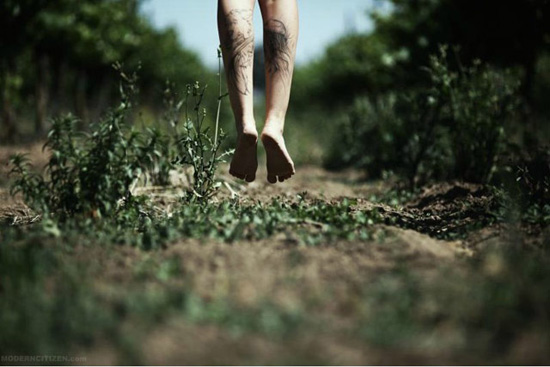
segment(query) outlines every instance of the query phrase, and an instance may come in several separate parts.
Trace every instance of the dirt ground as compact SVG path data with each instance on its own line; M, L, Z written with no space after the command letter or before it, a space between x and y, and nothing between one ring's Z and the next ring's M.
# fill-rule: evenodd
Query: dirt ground
M181 282L192 282L192 287L203 300L226 299L246 309L267 300L284 311L307 310L317 316L317 325L311 329L297 330L292 339L268 337L251 333L236 333L217 325L192 323L175 314L160 324L143 339L141 352L145 364L293 364L308 363L353 365L358 364L438 364L480 362L466 355L456 358L452 332L434 333L447 342L448 348L427 344L417 348L390 349L366 344L349 332L354 322L353 315L363 308L356 292L389 270L405 264L409 271L424 278L436 276L441 267L461 268L464 259L473 255L477 250L505 240L505 234L499 226L487 226L464 239L440 240L437 235L479 219L476 210L481 212L491 205L489 193L481 187L456 183L428 188L417 200L400 207L372 203L369 199L372 195L381 193L387 187L384 182L362 183L360 173L353 171L331 173L317 167L298 167L296 176L285 183L273 185L267 184L264 171L260 170L256 183L243 184L222 173L225 183L215 200L238 196L244 203L257 201L268 203L275 198L292 200L300 193L307 192L308 198L338 201L344 198L355 198L360 209L377 207L383 215L401 225L377 225L375 229L383 239L357 242L342 240L319 246L297 246L293 233L280 233L269 239L228 244L209 240L180 240L148 256L155 261L176 260L185 277L169 281L174 288ZM94 287L105 294L136 286L136 269L145 259L140 249L121 246L108 250L76 246L75 261L84 262L94 259L97 276ZM0 148L1 175L0 204L0 217L5 220L33 215L18 199L11 197L6 189L7 157L15 150L30 151L30 157L38 166L45 165L46 156L38 144L20 148ZM87 364L120 363L119 354L112 345L99 343L91 348L78 351L74 355L87 355ZM517 351L510 351L512 360L520 360L524 352L519 346Z

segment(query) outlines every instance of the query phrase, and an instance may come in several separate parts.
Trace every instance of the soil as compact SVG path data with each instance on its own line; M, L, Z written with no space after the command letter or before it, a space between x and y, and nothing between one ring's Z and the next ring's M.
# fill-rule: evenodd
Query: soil
M469 356L458 357L444 349L388 350L381 347L367 347L345 331L353 321L347 315L358 307L354 292L390 269L406 263L407 268L423 277L436 276L436 270L443 265L460 268L463 259L486 247L508 241L505 229L490 222L486 214L492 210L494 202L491 192L481 186L459 183L446 183L428 187L415 199L399 207L373 203L367 199L386 190L385 182L363 182L361 173L354 171L328 172L318 167L297 167L297 173L291 180L273 185L267 183L265 171L260 170L255 183L245 184L224 173L220 176L226 181L215 200L238 196L242 202L271 202L274 198L294 200L299 193L307 192L308 199L320 199L333 202L348 198L357 199L357 209L378 208L388 222L375 228L384 236L384 241L356 242L342 240L332 244L312 247L297 246L291 233L281 233L272 238L259 241L244 241L231 245L215 241L180 240L155 254L160 259L176 259L185 275L185 282L191 281L199 296L204 299L226 298L243 307L256 304L266 299L287 310L303 307L309 300L323 300L309 312L319 313L319 321L332 325L327 331L314 334L299 331L291 340L280 340L252 334L237 335L219 326L190 323L175 316L160 324L144 339L142 352L145 364L298 364L302 362L324 364L423 364L470 363ZM110 250L76 246L76 262L94 258L97 265L96 288L106 292L115 287L131 287L136 282L134 269L143 259L139 249L120 246ZM0 219L6 221L32 221L33 213L22 203L21 198L10 196L6 187L7 179L0 180ZM30 158L38 168L45 164L47 155L42 152L40 143L30 146L0 148L1 176L6 175L8 155L16 151L30 151ZM85 364L117 363L117 353L108 345L100 345L81 352L89 356ZM483 221L482 229L472 230L468 236L451 240L443 239L445 232L454 232L472 225ZM140 190L162 197L167 192L153 187Z

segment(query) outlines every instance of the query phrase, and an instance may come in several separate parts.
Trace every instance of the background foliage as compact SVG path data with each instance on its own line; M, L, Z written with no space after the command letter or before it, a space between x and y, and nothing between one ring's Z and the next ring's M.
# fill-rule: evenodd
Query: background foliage
M60 0L48 1L36 0L10 1L0 3L0 51L3 56L0 62L0 88L2 92L2 112L3 138L9 140L20 134L40 134L45 131L47 117L72 110L82 122L81 128L97 117L117 99L118 78L110 66L116 62L122 63L127 70L139 70L138 87L141 91L140 98L143 106L159 112L162 99L162 91L167 80L182 88L196 80L212 81L214 74L203 66L197 55L181 46L176 31L172 28L158 30L140 13L138 0L94 0L80 1ZM34 122L25 128L19 122L25 119Z

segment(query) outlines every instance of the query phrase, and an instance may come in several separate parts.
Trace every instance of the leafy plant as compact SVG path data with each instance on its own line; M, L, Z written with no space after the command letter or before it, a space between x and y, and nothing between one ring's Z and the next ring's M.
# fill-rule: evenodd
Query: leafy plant
M454 161L454 177L472 182L485 183L490 181L495 168L496 160L503 146L505 136L504 125L514 115L518 105L517 93L519 88L519 84L510 71L499 72L494 69L484 65L479 60L475 60L471 66L466 67L457 62L457 72L452 71L448 61L446 47L441 47L439 57L432 56L429 70L432 82L432 92L442 100L442 118L448 126L451 135L450 140Z
M330 169L336 169L348 166L354 166L366 169L368 176L374 178L380 177L384 172L400 165L399 157L393 151L394 147L403 145L406 141L406 134L402 126L404 122L395 112L396 96L390 95L373 102L365 97L360 97L355 100L352 105L342 117L339 123L337 144L333 145L327 156L325 166Z
M206 116L206 109L202 107L206 86L202 88L198 82L187 86L184 98L175 105L175 110L172 114L172 124L176 132L176 141L177 153L176 162L181 165L192 167L192 179L188 180L194 185L185 198L192 200L207 200L214 194L220 183L215 181L216 168L229 155L234 151L226 151L219 154L220 147L225 139L225 135L219 127L219 123L222 99L228 94L222 94L221 65L221 52L218 48L218 77L219 89L214 138L211 137L210 128L204 126L204 120ZM177 118L178 112L184 106L184 119L182 127Z
M127 75L117 66L123 80L120 87L121 101L119 106L110 112L99 123L92 125L90 134L77 134L76 129L77 119L70 115L54 119L45 147L50 150L51 156L46 167L46 175L38 175L30 172L28 163L22 156L16 156L11 159L12 171L17 177L12 188L12 193L21 192L29 206L42 213L55 215L63 220L76 214L87 214L93 216L112 215L121 200L127 200L131 197L130 186L138 178L142 171L141 163L148 151L140 146L140 134L130 127L127 121L127 115L132 106L132 98L136 92L135 82L137 78L135 74Z
M550 149L544 149L540 148L528 154L517 163L517 181L521 191L526 201L532 204L538 204L542 205L550 203Z
M215 175L218 164L223 161L226 156L233 152L227 151L219 155L218 152L221 144L225 136L222 131L218 138L217 133L213 140L209 133L210 128L204 126L203 122L206 115L206 110L201 107L206 87L201 88L198 82L187 87L184 103L185 109L185 119L182 128L177 133L177 139L176 143L177 151L177 163L184 166L188 166L192 168L192 178L193 186L191 190L188 194L188 198L195 199L205 200L211 197L219 186L215 181ZM190 102L192 105L192 111L188 110Z
M145 156L144 166L147 168L147 172L152 184L160 186L170 186L170 173L177 168L175 160L175 150L172 142L167 134L157 127L152 128L147 128L144 133L145 143L142 149L144 150Z
M210 137L208 128L202 126L206 112L201 106L205 89L198 85L188 86L184 102L178 103L171 116L175 117L180 107L185 103L185 120L182 127L173 119L175 134L167 135L158 129L148 129L144 132L137 131L129 122L128 115L133 106L133 97L137 94L136 73L128 75L117 65L122 80L120 88L121 98L120 105L109 113L98 124L93 124L89 134L76 133L77 120L71 116L54 119L45 147L52 152L44 175L33 173L27 160L22 155L11 157L12 173L16 178L11 190L13 194L21 193L30 207L46 215L53 215L63 221L78 214L84 214L93 217L113 217L122 209L141 204L132 196L131 188L145 171L149 170L155 183L167 184L170 170L178 164L182 166L188 165L193 168L192 186L187 197L205 201L211 197L217 187L215 176L217 166L229 152L217 154L224 136L222 132L218 138L218 123L214 140ZM188 110L189 99L194 99L193 116ZM134 208L129 211L134 214L140 210ZM223 97L220 92L219 101Z
M517 105L516 94L519 84L509 71L500 72L477 61L467 68L457 62L456 71L451 67L446 47L441 47L439 55L433 55L427 68L427 86L407 92L391 94L373 101L360 96L339 122L337 141L327 160L328 168L342 168L351 165L365 169L369 177L377 178L390 169L406 179L411 189L427 181L442 179L458 179L471 182L486 183L490 181L505 137L504 123L512 117Z
M520 214L521 212L521 218L524 222L544 227L550 224L550 149L541 147L532 148L528 150L522 149L515 145L510 145L509 148L508 162L500 169L498 178L509 193L511 203Z

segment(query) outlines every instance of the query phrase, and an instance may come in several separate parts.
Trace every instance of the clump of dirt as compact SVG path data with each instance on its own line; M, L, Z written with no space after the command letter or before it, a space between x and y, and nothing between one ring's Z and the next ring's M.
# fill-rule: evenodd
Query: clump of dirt
M380 206L382 212L388 222L439 238L450 238L463 237L471 230L488 226L494 223L496 219L496 212L500 204L490 188L480 185L456 182L440 183L425 187L422 193L402 208L396 209Z
M18 225L34 223L40 217L24 204L20 195L12 196L8 189L0 189L0 202L2 203L0 206L0 223L4 223L10 225Z

